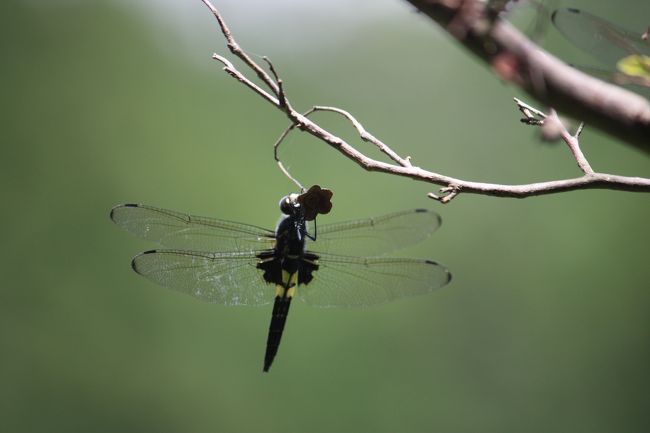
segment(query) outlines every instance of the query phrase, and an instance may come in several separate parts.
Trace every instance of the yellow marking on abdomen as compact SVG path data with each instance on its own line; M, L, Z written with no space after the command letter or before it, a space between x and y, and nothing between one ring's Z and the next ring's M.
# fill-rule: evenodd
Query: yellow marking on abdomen
M298 272L290 273L284 269L282 272L282 285L276 285L276 296L284 296L286 292L286 297L293 297L298 280Z

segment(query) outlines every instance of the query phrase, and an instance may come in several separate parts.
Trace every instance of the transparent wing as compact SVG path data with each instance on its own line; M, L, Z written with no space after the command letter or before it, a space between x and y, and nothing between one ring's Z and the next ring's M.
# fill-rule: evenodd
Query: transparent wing
M345 257L322 254L318 261L319 269L313 273L313 280L306 285L302 285L297 288L297 296L308 304L325 307L347 307L364 306L382 303L401 298L425 294L446 285L451 279L451 274L444 266L429 260L410 259Z
M441 224L441 218L437 213L424 209L415 209L388 214L377 217L317 226L317 241L309 243L307 248L316 252L331 253L349 256L369 256L382 255L394 250L422 241L432 234Z
M650 43L641 39L642 30L637 34L619 27L603 19L591 14L577 9L567 8L555 10L552 16L553 23L562 34L576 46L606 63L611 70L615 70L618 61L631 54L650 54Z
M132 267L139 274L158 284L193 296L204 301L227 305L262 305L270 303L274 299L275 288L265 282L262 277L263 273L255 267L259 259L252 253L209 253L175 250L154 250L139 254L132 260Z
M165 247L201 251L259 251L272 247L274 239L274 232L254 226L223 220L189 215L182 213L139 204L126 204L114 207L111 211L110 217L116 224L135 236L156 242Z

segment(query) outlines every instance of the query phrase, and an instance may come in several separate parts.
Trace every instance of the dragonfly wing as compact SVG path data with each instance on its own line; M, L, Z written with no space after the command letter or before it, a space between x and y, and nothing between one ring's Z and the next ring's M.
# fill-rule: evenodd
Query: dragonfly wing
M165 247L201 251L259 251L272 247L274 239L274 232L259 227L206 217L201 217L139 204L127 204L114 207L111 211L110 217L116 224L135 236L148 240L156 242Z
M617 62L623 58L632 54L650 54L650 43L641 39L641 31L637 34L621 28L603 19L584 11L571 8L562 8L553 12L552 19L554 25L562 34L576 46L592 55L606 64L610 70L615 71Z
M189 294L204 301L227 305L262 305L270 303L273 299L275 288L265 282L261 271L255 267L259 260L253 253L209 253L178 250L154 250L139 254L132 260L132 267L139 274L156 283L178 291Z
M432 234L441 224L441 218L437 213L424 209L415 209L388 214L377 217L324 225L317 227L317 240L309 245L309 249L317 252L339 254L350 256L369 256L382 255L394 250L422 241Z
M350 307L365 306L382 303L401 298L425 294L448 284L451 279L451 274L445 267L433 261L413 259L345 257L323 254L317 260L318 270L313 272L313 278L308 284L297 287L297 296L307 303L315 306L328 307Z

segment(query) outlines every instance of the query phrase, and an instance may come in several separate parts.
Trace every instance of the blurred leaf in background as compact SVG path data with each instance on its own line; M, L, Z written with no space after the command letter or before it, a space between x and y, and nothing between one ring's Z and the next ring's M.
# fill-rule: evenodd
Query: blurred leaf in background
M199 1L5 0L0 5L2 112L0 173L3 283L0 293L0 432L367 431L573 431L648 431L650 351L648 232L649 201L646 195L603 191L584 191L517 201L464 195L445 208L425 198L433 187L366 172L318 142L296 132L284 151L304 183L319 183L335 190L334 208L325 223L427 205L442 214L444 222L436 236L403 255L439 259L455 273L452 285L429 296L362 310L320 310L301 305L294 309L274 371L263 376L260 363L268 324L268 310L207 305L139 279L128 266L131 255L149 247L119 231L108 219L108 210L119 202L137 202L270 227L278 220L277 200L293 188L272 162L272 143L288 121L278 112L223 73L209 55L227 52L212 16ZM564 147L539 145L532 131L519 125L511 101L517 90L502 84L447 36L401 1L355 2L216 2L245 49L272 58L295 105L303 110L315 104L339 106L352 112L369 130L419 165L457 177L491 182L524 183L577 175L575 164ZM584 150L597 170L647 177L647 157L588 128L581 136ZM571 3L632 29L647 16L638 1L620 3ZM350 126L324 113L318 120L367 151ZM561 36L548 33L548 48L562 55L567 48ZM251 207L251 193L260 199Z

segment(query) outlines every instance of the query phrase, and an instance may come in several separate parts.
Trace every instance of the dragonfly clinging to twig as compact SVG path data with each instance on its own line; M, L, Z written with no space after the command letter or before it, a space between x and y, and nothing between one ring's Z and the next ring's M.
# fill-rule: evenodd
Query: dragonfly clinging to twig
M274 303L267 341L263 370L268 371L276 355L292 299L296 297L311 305L328 307L372 305L405 297L424 294L447 284L451 278L449 271L437 262L422 259L378 257L386 253L423 240L440 226L441 220L436 213L423 209L408 210L377 217L318 226L312 235L308 229L308 221L313 219L308 200L301 202L295 193L281 199L280 206L283 215L275 231L236 222L196 216L139 204L118 205L111 210L111 218L116 224L135 236L158 243L166 248L143 252L132 259L132 268L139 274L158 284L186 293L205 301L228 305L260 305Z

